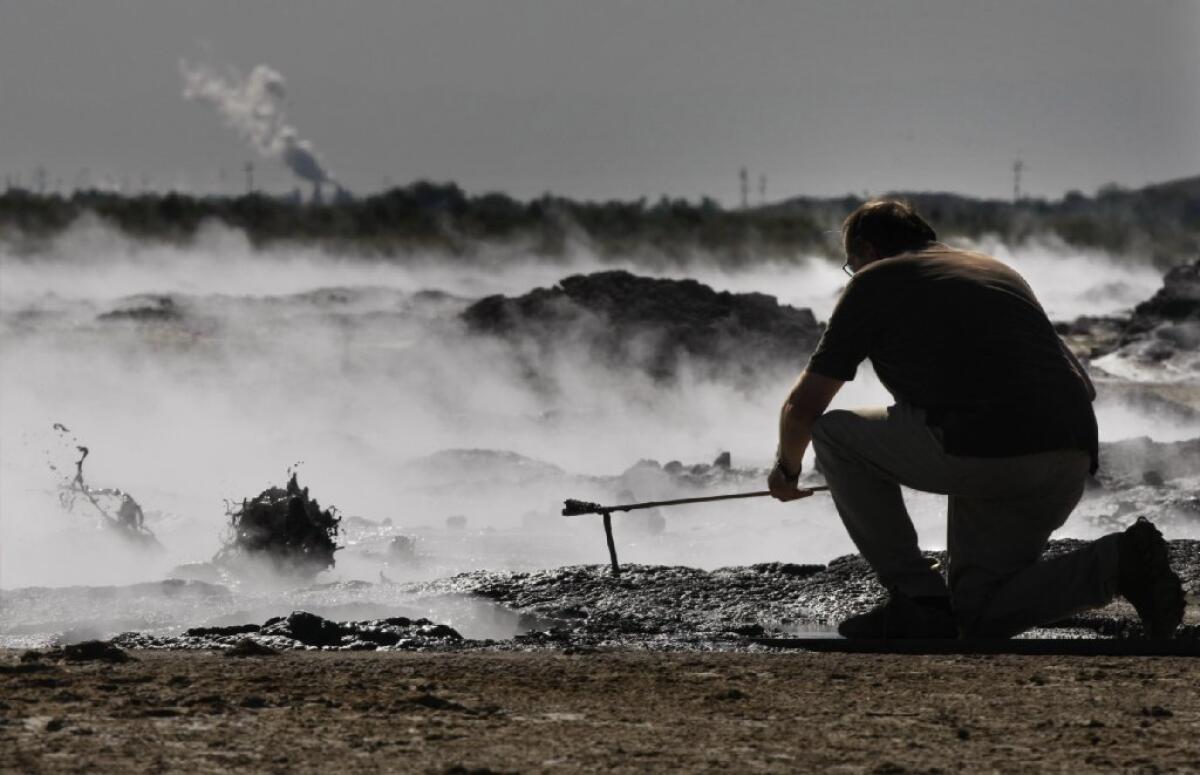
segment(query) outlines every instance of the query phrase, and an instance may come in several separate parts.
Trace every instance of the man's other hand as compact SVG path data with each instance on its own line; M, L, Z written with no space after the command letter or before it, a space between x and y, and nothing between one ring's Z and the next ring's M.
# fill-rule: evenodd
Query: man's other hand
M782 464L776 463L768 476L768 488L772 496L779 501L785 502L807 497L813 494L812 490L798 488L797 483L799 472L794 476L790 476L783 468Z

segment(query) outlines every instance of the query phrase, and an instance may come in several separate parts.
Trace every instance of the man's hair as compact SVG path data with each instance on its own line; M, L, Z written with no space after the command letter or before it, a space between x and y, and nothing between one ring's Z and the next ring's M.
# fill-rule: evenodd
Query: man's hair
M848 255L861 255L864 244L873 248L880 258L884 258L925 247L928 243L936 241L937 237L931 226L906 203L898 200L874 200L863 204L848 216L842 226L843 245Z

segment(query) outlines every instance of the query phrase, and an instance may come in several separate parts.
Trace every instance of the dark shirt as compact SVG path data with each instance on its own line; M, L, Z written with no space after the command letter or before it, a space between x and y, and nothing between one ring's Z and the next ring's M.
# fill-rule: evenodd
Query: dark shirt
M1010 267L990 257L933 243L928 248L876 261L856 273L844 291L807 368L812 372L843 381L853 380L860 361L869 358L879 379L897 400L925 410L929 425L939 429L947 454L976 457L1002 457L1073 448L1090 452L1094 474L1097 464L1097 428L1091 404L1095 392L1082 367L1060 339L1027 283Z

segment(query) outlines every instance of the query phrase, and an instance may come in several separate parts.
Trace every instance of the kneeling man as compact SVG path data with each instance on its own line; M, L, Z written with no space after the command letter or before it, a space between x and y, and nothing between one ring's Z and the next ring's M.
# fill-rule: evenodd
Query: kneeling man
M1064 524L1097 467L1097 426L1091 403L1096 393L1083 367L1058 336L1028 284L1012 268L986 255L954 249L937 241L934 230L904 202L878 201L863 205L846 219L842 233L850 280L813 355L782 408L777 459L768 483L773 496L786 502L810 493L797 487L802 458L810 440L839 514L855 544L891 595L885 605L842 622L838 631L851 638L1007 637L1104 604L1120 593L1135 606L1150 637L1171 637L1181 620L1184 604L1181 582L1169 567L1165 541L1154 526L1143 518L1124 532L1106 536L1074 552L1041 561L1050 534ZM900 486L949 496L948 519L949 586L921 554ZM825 411L833 397L866 358L896 402L887 408Z

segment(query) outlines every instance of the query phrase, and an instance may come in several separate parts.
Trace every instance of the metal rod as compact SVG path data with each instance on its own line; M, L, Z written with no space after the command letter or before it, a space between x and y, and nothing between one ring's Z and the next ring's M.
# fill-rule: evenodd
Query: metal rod
M608 549L609 551L613 576L620 576L620 571L612 529L611 513L603 513L603 525L605 530Z
M605 515L615 512L624 512L641 509L695 503L711 502L735 499L762 497L770 495L770 491L756 491L745 493L688 498L646 502L609 506L586 502L570 500L564 502L563 516L573 516L589 514L600 514ZM829 490L828 486L814 486L800 489L812 492L824 491Z

